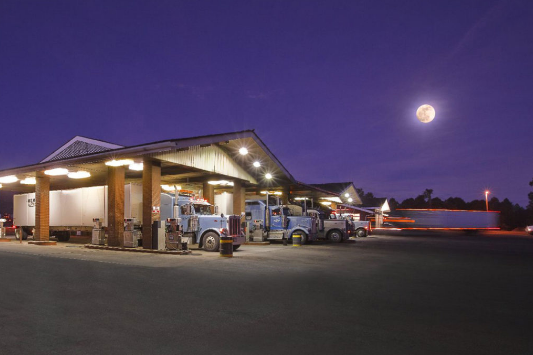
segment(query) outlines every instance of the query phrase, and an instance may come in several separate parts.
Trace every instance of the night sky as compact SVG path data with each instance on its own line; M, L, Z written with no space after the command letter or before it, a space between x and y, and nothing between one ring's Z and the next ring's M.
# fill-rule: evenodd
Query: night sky
M525 207L533 173L533 122L533 4L529 1L330 1L199 1L108 1L43 1L1 0L0 5L0 118L1 122L0 169L36 163L75 135L83 135L127 146L159 140L250 129L257 133L297 180L312 183L349 181L378 196L400 199L416 196L431 187L437 197L459 196L467 200L484 198L483 191L488 188L494 197L511 199ZM427 125L418 121L415 114L417 107L427 103L436 107L436 119Z

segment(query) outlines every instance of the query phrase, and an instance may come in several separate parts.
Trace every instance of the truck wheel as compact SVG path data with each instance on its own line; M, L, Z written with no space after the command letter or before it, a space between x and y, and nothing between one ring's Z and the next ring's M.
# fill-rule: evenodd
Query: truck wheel
M366 237L367 235L367 231L365 229L361 228L356 231L356 236L359 237Z
M242 245L233 245L233 251L236 251L238 249L240 249L238 248Z
M65 242L70 240L70 232L68 231L57 231L59 232L55 232L57 240L61 242Z
M330 242L338 243L342 242L343 239L342 234L339 230L333 230L328 233L328 240L332 241Z
M22 230L22 240L27 240L28 238L28 234L23 228ZM15 238L16 240L20 240L19 229L16 229L15 232Z
M209 232L204 235L203 240L203 249L206 251L211 252L215 252L219 250L220 240L219 236L215 233L213 232Z

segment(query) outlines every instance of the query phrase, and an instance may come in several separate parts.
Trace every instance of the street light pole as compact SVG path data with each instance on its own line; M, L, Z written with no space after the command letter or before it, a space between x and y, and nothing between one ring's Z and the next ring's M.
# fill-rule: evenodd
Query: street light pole
M486 210L489 211L488 202L488 194L490 193L487 189L485 192L486 206Z

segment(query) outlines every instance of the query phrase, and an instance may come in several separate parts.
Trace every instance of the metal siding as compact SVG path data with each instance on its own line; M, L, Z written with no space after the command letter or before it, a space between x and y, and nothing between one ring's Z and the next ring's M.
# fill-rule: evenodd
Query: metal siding
M153 154L152 157L162 160L207 171L245 180L254 183L258 182L240 166L235 162L236 161L220 148L215 146L204 147L198 146L192 146L188 150L180 151L171 151Z

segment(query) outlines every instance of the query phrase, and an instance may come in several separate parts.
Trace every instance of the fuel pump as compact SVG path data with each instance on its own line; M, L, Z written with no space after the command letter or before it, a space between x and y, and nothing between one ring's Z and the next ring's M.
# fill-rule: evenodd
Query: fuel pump
M166 222L165 242L165 246L167 250L183 250L182 238L182 234L181 219L179 218L167 218Z
M0 219L0 238L5 238L6 236L6 234L4 224L6 221L6 219Z
M132 218L128 218L124 219L124 247L128 247L135 248L138 246L138 241L136 237L135 238L134 228L135 220Z
M105 243L105 232L103 228L102 227L102 222L100 218L93 218L92 242L92 244L97 245L104 245Z

